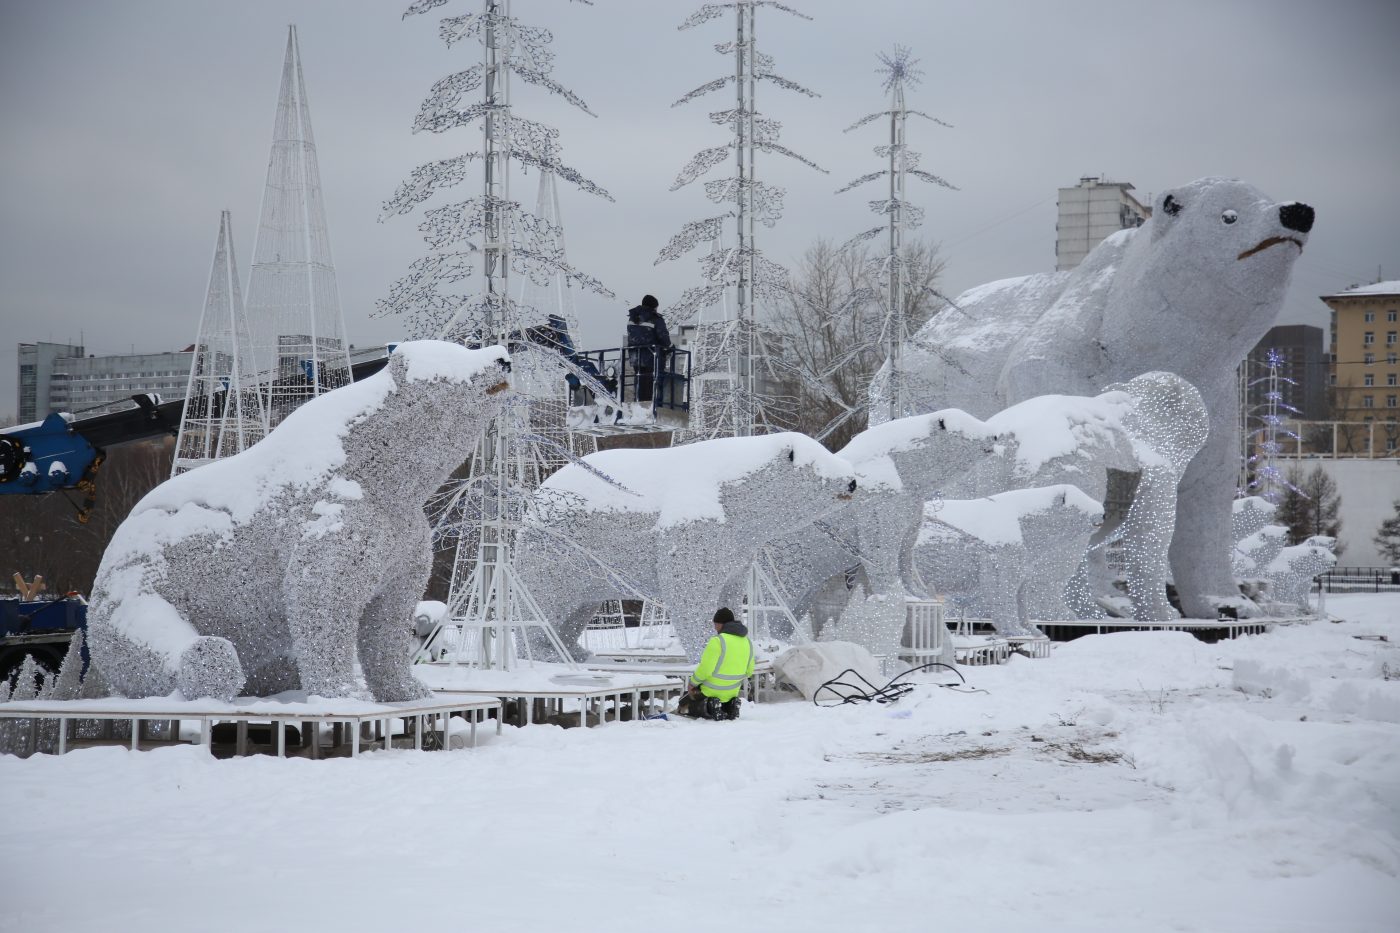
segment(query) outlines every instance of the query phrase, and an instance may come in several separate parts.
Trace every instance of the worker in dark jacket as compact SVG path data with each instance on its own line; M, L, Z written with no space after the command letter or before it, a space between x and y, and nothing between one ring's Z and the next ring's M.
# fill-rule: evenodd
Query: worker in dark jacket
M683 715L720 720L739 718L741 692L746 680L753 675L755 668L754 654L746 626L736 620L730 608L720 608L712 619L716 634L707 643L695 670L689 679L689 690L678 706L677 712Z
M656 374L664 361L662 354L672 346L664 318L656 311L660 303L653 295L645 295L639 305L629 310L626 345L629 349L629 364L636 376L636 401L648 402L652 401L654 386L657 380Z

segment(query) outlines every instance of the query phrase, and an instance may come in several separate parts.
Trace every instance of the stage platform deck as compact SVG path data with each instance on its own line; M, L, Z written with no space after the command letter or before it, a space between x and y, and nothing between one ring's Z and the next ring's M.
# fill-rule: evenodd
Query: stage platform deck
M1087 635L1123 631L1180 631L1189 632L1201 641L1210 642L1267 632L1278 626L1305 624L1316 620L1311 617L1257 617L1242 619L1180 619L1158 622L1146 622L1121 618L1074 620L1039 621L1035 623L1052 641L1063 642Z
M393 748L396 722L404 721L403 736L411 735L414 749L451 747L449 720L457 715L469 723L470 743L475 746L479 724L494 716L499 734L502 704L498 698L452 695L434 696L421 700L383 703L345 698L308 698L299 694L284 694L270 698L240 698L228 703L208 699L188 700L160 697L129 699L120 697L64 701L13 701L0 704L0 719L29 720L29 728L36 734L39 721L56 720L59 724L56 753L64 754L69 747L126 744L133 750L181 743L179 722L199 723L197 744L213 751L213 727L220 723L236 723L235 756L249 753L248 725L271 724L278 758L289 754L286 725L296 726L302 742L290 751L317 760L323 753L359 755L362 736L370 744ZM70 740L71 725L78 720L118 721L131 723L131 740ZM169 723L165 739L142 738L142 723ZM322 746L321 724L331 725L329 747Z
M635 665L618 672L579 670L562 665L540 662L511 671L489 670L437 662L414 665L415 674L439 696L494 697L505 703L516 702L514 718L523 726L538 722L572 724L571 716L577 713L579 725L607 723L610 706L613 721L645 718L655 706L657 712L685 690L683 681L650 666Z

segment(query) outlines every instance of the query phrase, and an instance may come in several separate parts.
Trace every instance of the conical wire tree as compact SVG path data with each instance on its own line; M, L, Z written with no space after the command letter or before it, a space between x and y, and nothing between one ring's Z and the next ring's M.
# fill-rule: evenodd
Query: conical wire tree
M430 249L378 304L381 313L404 315L412 336L453 340L472 346L507 345L516 357L545 353L563 367L563 358L554 349L531 347L526 329L545 322L545 316L510 296L512 271L542 286L558 279L612 297L603 284L571 267L564 258L561 227L510 199L511 163L549 172L590 193L612 200L607 192L559 160L558 130L515 115L509 90L513 77L548 91L591 114L584 101L552 78L551 32L512 17L510 0L481 0L480 11L440 20L439 35L449 47L471 39L481 47L481 61L436 83L422 105L413 130L438 133L483 123L482 148L418 167L385 205L381 219L409 212L439 191L466 182L472 162L480 160L484 168L482 195L427 210L419 227ZM513 572L511 549L522 518L525 497L539 478L540 446L551 442L532 429L528 398L514 392L512 402L481 438L467 481L451 493L451 511L458 516L457 555L449 601L451 622L458 639L453 659L465 652L465 638L481 636L478 659L492 666L511 667L518 652L542 636L554 653L569 658L540 609ZM403 16L427 13L449 0L416 0ZM483 94L476 104L465 99L479 88Z
M289 27L274 127L274 134L248 288L248 310L262 382L269 430L304 402L352 381L344 321L335 275L296 27Z
M886 218L884 223L854 236L842 249L854 249L883 235L888 248L870 259L867 270L874 285L851 295L853 301L881 301L883 309L878 328L870 333L865 345L884 344L886 361L865 413L873 424L916 413L909 408L909 379L903 360L904 349L914 338L909 319L910 305L933 298L950 304L944 296L929 286L920 286L926 294L911 294L910 258L907 251L907 234L923 224L924 210L906 199L907 180L912 178L956 191L955 187L942 178L919 168L921 155L907 145L906 130L908 116L917 116L944 127L951 126L938 118L906 106L905 90L919 85L923 72L907 47L896 44L891 52L878 54L884 89L889 95L886 109L866 115L846 129L848 133L881 120L888 120L889 141L873 150L886 163L886 167L853 180L835 193L840 194L882 178L888 185L886 196L868 202L871 211ZM850 408L837 421L862 413L858 407ZM814 374L818 385L830 374ZM862 352L863 346L852 346L852 352ZM937 348L927 347L928 352L938 353Z
M229 211L224 210L221 217L207 293L198 328L184 406L178 431L172 477L208 462L243 451L263 437L267 429L248 324L240 286Z
M773 0L739 0L735 2L705 4L678 27L683 31L732 13L735 17L735 39L715 45L716 52L733 58L734 71L694 89L671 105L677 107L733 84L735 107L710 113L710 122L730 128L731 141L698 152L677 176L671 191L691 184L733 156L734 175L704 183L705 195L712 203L730 206L722 213L686 223L661 252L656 263L676 259L703 245L711 249L701 260L704 284L687 289L669 310L676 324L697 323L689 436L704 438L728 434L742 435L783 426L775 416L782 403L772 390L783 378L772 366L771 338L757 324L757 303L789 292L789 271L763 255L756 242L756 222L772 228L783 212L784 188L758 180L755 161L757 152L780 155L824 172L817 164L778 143L781 124L756 110L756 89L762 82L817 98L817 93L773 72L774 59L756 48L756 9L766 6L805 20L812 18ZM703 313L720 305L719 320L706 323ZM724 235L732 218L733 246L723 246Z

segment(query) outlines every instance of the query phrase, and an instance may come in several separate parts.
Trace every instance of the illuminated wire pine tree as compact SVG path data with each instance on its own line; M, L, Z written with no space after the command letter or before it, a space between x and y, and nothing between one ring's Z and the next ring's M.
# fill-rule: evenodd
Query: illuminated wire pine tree
M875 286L857 290L851 301L881 301L884 313L875 319L880 325L868 335L869 344L883 344L886 359L868 412L850 406L826 431L859 414L868 413L873 424L916 413L909 408L909 380L914 377L903 367L903 350L914 338L909 319L910 302L923 302L931 296L951 305L943 295L925 284L919 287L928 294L913 294L906 242L907 233L923 224L924 210L906 199L906 187L910 177L956 191L945 179L919 168L921 155L906 144L907 117L916 116L948 128L950 124L907 106L904 91L920 84L923 73L909 48L896 44L891 53L878 53L883 86L889 96L887 109L866 115L846 129L848 133L878 121L888 120L889 141L873 149L887 163L884 169L861 176L835 192L841 194L882 178L888 186L886 196L868 202L871 211L886 218L885 223L860 233L842 247L848 250L883 236L887 242L887 250L871 258L868 273ZM830 373L815 374L817 383L823 383Z
M559 160L558 130L515 115L510 92L513 77L545 89L592 115L584 101L552 78L551 32L512 17L510 0L480 0L479 11L440 20L439 35L449 47L471 39L481 48L481 61L434 83L415 120L414 131L438 133L482 123L482 148L418 167L385 205L380 219L407 213L440 190L467 182L472 161L483 164L482 194L426 211L419 227L430 249L378 304L379 313L403 315L411 336L452 340L471 346L498 344L510 348L516 366L527 367L542 356L561 368L567 364L555 348L531 345L529 328L545 323L548 317L511 297L510 273L522 274L541 287L558 280L613 298L612 292L565 262L561 227L549 219L527 211L510 197L511 163L543 170L610 201L610 194ZM552 443L531 426L529 396L515 390L506 411L483 433L466 482L449 491L445 514L453 517L457 547L446 624L457 641L448 654L454 660L468 656L481 666L509 668L536 643L568 661L569 657L550 624L515 574L510 551L521 521L526 496L540 480L541 447ZM403 16L430 12L449 0L416 0ZM480 102L467 103L467 96L480 89ZM430 645L445 634L441 628L429 638Z
M243 451L263 437L267 429L247 318L243 301L232 237L230 211L224 210L221 217L208 288L195 342L190 374L178 432L172 471L172 477L211 461Z
M274 133L248 287L248 312L265 396L264 405L270 430L306 401L352 381L344 321L335 274L296 27L290 25L274 124Z
M1261 385L1265 387L1264 400L1251 415L1258 425L1251 433L1254 449L1247 462L1252 477L1247 487L1249 494L1259 495L1275 505L1279 504L1286 489L1302 495L1300 490L1284 476L1278 465L1278 459L1282 451L1280 436L1298 440L1299 435L1287 429L1285 413L1298 416L1299 410L1285 402L1283 389L1284 385L1296 385L1295 381L1285 376L1281 372L1285 358L1283 352L1271 347L1266 354L1267 373L1249 383L1251 388Z
M773 366L770 339L757 325L757 303L789 292L788 270L764 256L755 243L756 224L772 227L782 214L785 189L758 180L754 158L758 152L784 156L823 172L817 164L778 143L781 124L756 110L756 87L762 82L817 98L817 93L774 73L772 57L758 51L755 32L756 10L765 6L806 20L812 18L773 0L740 0L736 2L705 4L677 28L686 30L733 13L735 20L735 39L715 46L716 52L733 58L734 72L700 86L673 103L674 108L733 84L735 107L709 114L712 123L730 128L731 141L698 152L678 175L670 190L687 186L733 156L734 176L705 182L705 195L712 203L731 206L722 213L686 223L660 253L656 263L676 259L703 245L711 249L701 260L704 284L687 289L669 309L674 324L696 323L696 338L692 361L692 399L688 437L697 438L750 434L784 427L778 413L784 401L767 390L783 378ZM703 313L719 305L718 319L706 322ZM725 232L732 218L732 245L724 246Z

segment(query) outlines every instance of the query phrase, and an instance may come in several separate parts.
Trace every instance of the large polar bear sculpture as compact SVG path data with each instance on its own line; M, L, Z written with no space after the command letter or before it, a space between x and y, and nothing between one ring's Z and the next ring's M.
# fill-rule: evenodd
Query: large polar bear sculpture
M133 697L167 694L177 689L187 698L264 695L297 688L326 697L352 695L357 652L370 694L379 701L415 699L428 692L411 674L407 626L432 568L430 532L422 505L464 459L504 397L509 357L500 347L472 350L441 342L401 343L380 373L310 401L287 417L267 438L242 453L170 479L143 498L118 528L98 570L89 617L90 651L115 692Z
M697 660L712 630L710 622L728 583L750 565L764 543L817 521L851 501L858 490L853 468L811 438L793 432L751 437L723 438L664 449L620 449L593 454L556 472L535 492L517 548L517 572L544 614L574 646L600 603L608 599L652 598L664 603L687 656Z
M1209 413L1209 438L1182 478L1170 555L1175 582L1187 616L1215 618L1217 605L1239 602L1230 570L1231 506L1237 470L1236 366L1274 323L1295 262L1313 225L1314 209L1298 202L1273 202L1252 186L1233 179L1205 178L1160 194L1146 225L1109 236L1074 270L999 281L966 292L955 301L960 311L939 315L918 333L901 368L913 412L957 407L984 418L1022 400L1053 393L1086 395L1145 371L1176 372L1200 390ZM888 374L871 388L878 400L888 388Z

